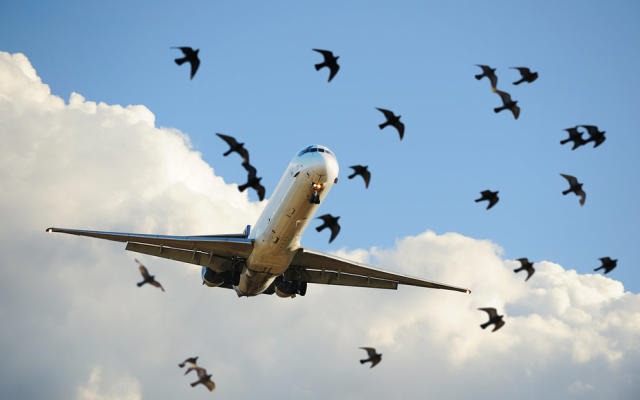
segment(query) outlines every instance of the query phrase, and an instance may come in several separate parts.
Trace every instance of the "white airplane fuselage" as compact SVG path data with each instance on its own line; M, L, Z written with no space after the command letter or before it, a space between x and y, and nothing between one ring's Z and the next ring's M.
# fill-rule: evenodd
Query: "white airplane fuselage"
M266 207L251 231L249 238L254 240L253 249L244 266L238 284L234 288L239 296L253 296L261 293L269 287L275 278L283 274L289 266L296 252L300 247L300 238L313 216L319 205L337 180L339 169L336 158L327 147L315 145L303 149L292 159L270 198ZM317 201L312 201L315 192L317 195Z

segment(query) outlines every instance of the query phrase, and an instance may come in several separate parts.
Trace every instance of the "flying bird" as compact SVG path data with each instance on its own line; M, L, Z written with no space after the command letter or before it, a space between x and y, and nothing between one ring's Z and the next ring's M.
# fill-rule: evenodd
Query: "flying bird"
M494 108L494 112L497 113L506 109L509 109L512 113L515 119L517 120L519 116L520 112L520 108L517 104L518 101L513 101L509 93L498 90L494 91L499 95L502 101L503 106Z
M178 364L179 367L182 368L187 364L189 364L192 366L197 366L197 362L198 356L194 356L196 357L192 357L188 358L184 361Z
M348 179L353 179L356 175L360 175L363 179L365 183L365 187L368 188L371 176L367 166L357 165L356 165L348 167L353 169L354 171L350 176L349 174Z
M607 274L617 266L617 259L612 259L609 257L602 257L604 258L600 258L602 265L593 271L597 271L601 269L604 269L604 274Z
M197 373L198 377L198 380L190 384L193 388L199 384L205 385L209 391L213 391L215 388L215 383L211 379L212 375L207 373L206 369L201 367L194 367L194 369Z
M529 280L530 277L534 274L535 270L532 263L527 259L529 258L520 258L516 260L519 261L521 265L518 269L514 269L515 274L523 270L527 270L527 276L525 280L525 282Z
M476 202L487 200L488 204L486 208L487 210L493 207L499 200L498 193L500 192L498 191L485 190L480 192L481 193L481 197L477 199L473 200Z
M585 202L586 198L586 194L582 188L583 184L579 182L576 177L566 174L559 174L567 180L570 186L569 188L561 193L564 195L566 195L571 192L572 192L581 198L579 202L582 207Z
M137 286L140 287L145 284L150 284L161 289L164 293L165 290L160 283L156 281L154 276L150 275L147 269L139 260L135 259L136 263L138 263L139 267L139 270L143 278L143 281L137 283Z
M491 331L494 332L501 328L505 323L503 319L503 315L498 315L496 309L490 307L488 308L477 308L480 310L487 312L489 317L489 321L480 325L481 328L484 329L493 324L495 328Z
M385 109L376 107L376 109L383 113L386 119L384 123L378 125L381 130L390 125L396 128L402 141L404 135L405 125L400 120L401 116L399 115L396 116L392 111Z
M262 178L257 176L257 170L252 165L247 162L243 162L242 165L248 173L247 179L246 183L238 186L239 191L242 192L249 187L253 188L256 192L261 202L265 198L265 188L260 183Z
M244 143L239 143L234 137L220 133L216 133L216 135L226 142L229 146L229 150L222 154L227 157L230 153L235 152L241 156L244 162L249 163L249 155L248 150L244 147Z
M597 147L601 144L606 140L605 133L605 131L600 131L597 126L591 125L580 125L586 129L589 136L589 138L584 141L585 144L593 141L594 143L593 148Z
M483 70L482 74L478 74L474 76L478 80L483 79L481 78L486 77L490 80L492 91L496 92L497 88L497 81L498 79L495 73L496 69L494 68L489 67L488 65L485 65L475 64Z
M520 72L521 76L521 79L512 83L515 85L518 85L523 82L524 82L530 83L534 81L538 78L538 73L536 72L531 72L529 68L525 67L509 67L512 69L516 69Z
M382 354L376 352L375 348L369 347L360 347L360 349L362 349L366 351L368 355L368 359L361 359L359 363L363 364L367 362L371 362L371 364L370 368L372 368L378 364L381 360Z
M329 228L331 232L331 237L330 235L329 243L331 243L336 237L340 231L340 226L338 222L339 216L335 217L330 214L325 214L316 218L321 219L325 222L315 229L319 232L326 228Z
M578 127L577 126L575 127L563 129L569 133L569 137L559 142L562 146L570 141L574 143L572 149L573 150L585 144L586 143L582 136L582 132L578 131Z
M321 63L315 64L316 71L320 70L321 68L325 67L329 68L330 72L328 80L329 83L334 78L338 71L340 67L337 62L339 56L335 56L332 52L328 50L316 49L311 50L321 53L325 60Z
M173 48L180 49L185 56L181 58L177 58L174 60L177 65L181 65L186 62L189 62L191 66L190 79L194 79L193 78L200 64L200 60L198 56L199 49L193 50L191 47L184 46L180 47L171 47Z

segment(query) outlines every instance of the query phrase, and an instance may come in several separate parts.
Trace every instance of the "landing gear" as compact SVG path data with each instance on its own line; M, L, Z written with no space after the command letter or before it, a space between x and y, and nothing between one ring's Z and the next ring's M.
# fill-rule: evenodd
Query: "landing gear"
M286 281L282 276L278 276L274 282L274 286L275 292L278 296L284 298L289 297L293 298L297 295L304 296L306 293L307 286L307 282L301 281Z
M315 204L320 204L320 200L319 193L322 191L323 187L322 183L313 183L312 185L313 191L312 195L310 197L310 203Z

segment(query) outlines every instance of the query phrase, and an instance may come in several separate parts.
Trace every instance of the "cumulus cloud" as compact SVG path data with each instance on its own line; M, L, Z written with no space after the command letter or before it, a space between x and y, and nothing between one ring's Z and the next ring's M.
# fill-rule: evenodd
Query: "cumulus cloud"
M621 283L601 275L580 274L549 261L537 261L535 275L525 284L523 275L512 273L518 262L504 259L499 244L454 233L438 234L430 231L401 239L391 248L341 249L340 256L380 265L386 269L471 288L472 295L407 287L392 291L310 285L307 296L291 300L268 296L238 299L232 291L201 286L197 267L145 256L140 257L168 290L165 294L151 287L136 288L139 277L132 254L124 252L122 244L44 233L50 225L111 230L180 234L237 232L255 221L264 204L252 202L232 184L224 182L191 146L187 135L175 129L156 127L153 112L143 106L107 105L72 94L67 102L51 93L24 55L0 53L0 180L3 184L0 202L2 268L0 272L0 348L4 354L0 369L0 394L2 398L98 399L121 398L201 398L205 389L191 387L176 363L196 354L213 375L219 397L352 398L638 398L640 361L640 296L626 291ZM494 333L479 329L486 316L478 307L493 306L505 315L506 326ZM359 346L376 346L383 354L383 362L372 371L357 362L364 355Z

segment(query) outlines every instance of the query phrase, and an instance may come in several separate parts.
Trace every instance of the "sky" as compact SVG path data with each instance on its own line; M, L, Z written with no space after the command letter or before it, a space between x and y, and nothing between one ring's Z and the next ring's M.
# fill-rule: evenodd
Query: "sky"
M63 2L0 2L0 217L3 222L0 244L0 350L0 398L100 399L199 398L209 395L203 387L191 389L176 364L195 353L214 376L220 398L408 398L638 398L640 391L640 236L640 214L634 201L640 193L640 107L639 5L633 1L532 4L525 2L331 2L187 2ZM422 278L472 288L472 295L403 287L396 291L310 286L306 296L284 300L270 295L239 299L232 291L201 286L197 267L126 252L121 244L45 233L48 226L164 234L238 233L256 221L290 159L302 148L317 143L333 149L341 167L340 178L317 213L339 214L342 231L330 245L327 232L316 232L312 221L301 245ZM267 192L266 201L236 189L246 178L237 156L222 157L227 147L214 133L230 134L246 144ZM607 140L598 148L560 146L567 127L591 123L606 131ZM501 103L486 79L477 82L478 63L497 68L498 88L510 92L521 108L520 118L491 111ZM202 64L193 80L173 62L183 45L199 48ZM311 48L329 49L339 56L340 71L329 84L327 71L313 69L322 57ZM505 315L506 326L494 334L478 328L486 316L476 308L492 306ZM393 129L378 130L384 119L376 106L400 113L407 128L402 142ZM137 256L168 289L138 288ZM560 172L578 176L588 197L582 208L574 195L561 195L568 186ZM383 362L371 370L356 361L365 355L359 346L374 346L383 353ZM371 187L347 178L352 164L367 164L372 173ZM537 273L528 281L512 272L521 256L533 260ZM528 66L541 75L536 82L515 86L516 66ZM490 210L474 201L484 189L499 190L500 202ZM618 267L606 276L593 270L605 255L618 260Z

